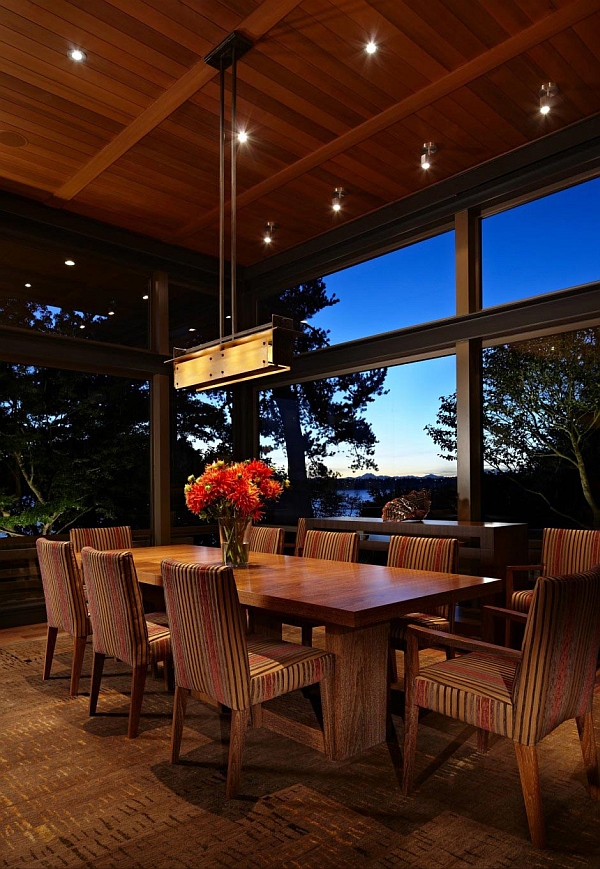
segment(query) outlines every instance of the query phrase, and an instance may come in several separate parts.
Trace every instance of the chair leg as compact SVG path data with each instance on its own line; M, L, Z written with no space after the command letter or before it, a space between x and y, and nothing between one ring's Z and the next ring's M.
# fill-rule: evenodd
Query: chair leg
M545 834L542 807L537 753L535 745L528 746L515 742L514 744L527 816L530 835L534 846L541 849L545 847Z
M58 631L57 627L48 626L47 631L47 638L43 676L43 680L49 679L56 642Z
M74 696L78 694L79 685L83 664L86 645L87 637L74 637L74 645L70 687L70 694Z
M388 669L389 683L394 684L398 682L398 671L396 657L396 651L394 647L390 644L388 652Z
M147 666L143 665L133 668L131 693L130 710L127 737L134 739L137 735L147 673Z
M183 727L187 701L191 691L180 686L176 686L174 700L171 739L171 753L170 762L173 764L177 762L179 758Z
M590 708L584 715L576 718L577 726L589 788L590 796L595 800L600 800L600 780L597 750L595 740L592 712Z
M489 736L489 731L478 727L477 732L477 750L479 754L487 754L488 750Z
M102 676L105 658L104 654L95 651L93 661L90 694L90 700L89 713L91 717L96 714L97 703Z
M164 684L167 691L171 693L174 691L174 672L173 661L172 656L163 662L163 670Z
M251 715L252 727L257 729L263 727L262 704L256 704L251 707Z
M404 729L405 727L402 791L404 795L408 795L413 791L414 768L418 728L419 712L419 707L414 701L410 687L407 685L405 697Z
M243 710L231 710L230 741L226 790L226 798L230 799L236 796L239 789L241 777L242 763L246 734L250 718L250 709Z

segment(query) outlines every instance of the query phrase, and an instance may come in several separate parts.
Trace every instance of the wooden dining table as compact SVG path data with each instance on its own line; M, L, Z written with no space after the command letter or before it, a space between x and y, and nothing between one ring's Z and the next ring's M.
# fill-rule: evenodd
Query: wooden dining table
M370 564L338 562L291 556L251 553L249 566L233 569L241 604L252 608L255 632L281 637L281 625L294 616L310 620L325 627L325 648L336 656L333 692L334 735L330 753L332 759L346 759L384 741L386 737L389 625L392 618L434 606L498 594L503 590L504 580L495 578L393 568ZM132 549L139 583L161 587L161 561L167 557L190 563L214 564L220 562L220 549L178 544Z

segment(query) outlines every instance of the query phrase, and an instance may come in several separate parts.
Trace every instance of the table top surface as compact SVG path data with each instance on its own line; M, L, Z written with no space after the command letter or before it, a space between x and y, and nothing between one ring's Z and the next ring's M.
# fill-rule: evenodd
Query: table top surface
M233 570L241 604L271 611L313 619L320 623L357 627L380 623L426 606L432 606L494 594L503 590L504 581L495 578L402 569L359 563L350 563L258 553L251 553L249 566ZM161 563L164 558L172 558L189 563L220 564L220 549L182 544L138 548L132 550L139 582L161 586Z

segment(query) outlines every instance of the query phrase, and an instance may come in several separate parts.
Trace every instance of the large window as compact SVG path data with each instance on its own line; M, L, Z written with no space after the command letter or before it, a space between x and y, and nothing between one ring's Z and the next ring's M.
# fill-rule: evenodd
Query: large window
M130 268L107 257L69 245L45 242L41 239L29 242L4 234L0 243L0 258L2 262L0 281L0 324L92 340L138 347L148 347L150 290L150 271Z
M576 186L535 200L482 220L483 284L483 303L485 307L514 301L600 280L600 259L598 245L600 234L600 177Z
M289 475L291 487L274 512L281 521L292 521L300 515L380 515L385 501L413 488L425 486L433 491L433 509L438 516L455 516L456 474L455 463L441 460L435 445L424 428L435 420L441 394L454 392L455 386L455 360L452 356L358 374L283 387L261 392L261 455Z
M444 233L318 279L308 281L275 296L261 299L258 313L259 322L266 322L272 313L291 317L298 328L303 328L309 340L298 349L311 350L329 344L337 344L451 316L455 313L454 231Z
M148 382L21 365L0 363L0 535L65 533L71 525L126 524L147 529L150 523L149 396Z

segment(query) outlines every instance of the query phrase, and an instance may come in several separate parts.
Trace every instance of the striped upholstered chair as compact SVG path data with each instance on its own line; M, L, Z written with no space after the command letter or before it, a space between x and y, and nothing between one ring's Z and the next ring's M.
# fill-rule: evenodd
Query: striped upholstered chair
M518 589L515 583L515 573L538 571L546 575L560 575L588 570L594 565L600 562L600 530L588 530L544 528L542 538L541 563L532 565L511 565L506 568L506 608L525 613L529 610L533 594L533 587Z
M301 556L303 552L304 541L307 529L306 524L306 519L303 517L299 517L297 523L297 529L296 533L294 555L297 556Z
M114 526L112 527L82 528L74 528L70 529L69 536L75 552L79 554L84 547L91 547L97 550L105 551L115 549L123 550L132 548L131 526Z
M103 552L85 546L81 554L84 579L87 588L89 608L93 631L93 647L94 653L90 699L90 715L95 715L105 657L113 656L133 667L128 733L129 738L137 736L140 715L148 666L163 661L165 668L165 681L168 685L172 664L170 632L168 628L148 620L144 615L141 595L131 552Z
M280 695L320 682L324 728L324 748L328 753L331 742L330 685L333 674L333 656L323 651L245 633L245 627L233 573L230 566L187 564L170 559L162 563L163 586L171 630L176 683L171 746L171 763L178 761L187 699L191 691L198 691L231 708L231 727L226 792L227 798L235 797L239 788L245 738L251 715L253 726L260 726L262 719L262 703Z
M476 726L484 737L479 746L485 749L488 732L511 738L515 747L531 839L536 847L544 847L544 827L541 802L536 745L564 721L575 717L591 796L597 800L600 796L600 782L592 716L592 703L598 650L600 643L600 564L587 572L538 578L527 618L521 651L446 634L440 635L470 653L419 669L418 644L431 642L433 631L415 626L407 630L407 662L403 791L406 795L412 788L419 708L427 708Z
M302 557L331 561L357 562L359 551L359 538L357 532L348 532L326 531L310 529L305 530L301 549ZM302 628L302 644L308 646L312 645L312 628L318 627L318 623L300 618L289 622Z
M258 552L274 554L283 554L285 532L284 528L261 526L252 526L250 534L250 543L249 547L251 552Z
M457 573L458 569L459 544L458 539L391 535L388 551L387 566L417 570L435 571L445 573ZM454 606L448 604L409 614L400 618L393 619L390 625L390 642L393 649L405 650L405 630L409 624L417 624L437 630L454 632Z
M77 695L87 638L92 632L81 576L74 555L71 543L47 540L40 537L36 542L36 546L45 599L48 627L43 679L49 679L58 630L63 630L72 636L74 641L70 686L70 695Z

